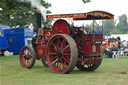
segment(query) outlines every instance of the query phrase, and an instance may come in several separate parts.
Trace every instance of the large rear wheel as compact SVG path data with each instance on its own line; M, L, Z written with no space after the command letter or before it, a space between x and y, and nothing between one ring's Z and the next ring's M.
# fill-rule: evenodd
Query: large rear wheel
M94 64L87 64L81 65L83 64L77 64L76 66L79 70L84 71L93 71L97 69L100 65L102 61L102 58L101 58L98 63Z
M33 48L29 46L24 46L26 47L23 47L20 53L20 62L23 67L28 68L32 68L35 63L36 57L36 56L35 52Z
M77 62L78 53L76 44L72 37L68 36L70 35L62 34L58 34L54 36L50 39L50 40L47 46L47 58L49 67L53 70L51 71L53 71L57 73L67 73L71 72L74 68Z

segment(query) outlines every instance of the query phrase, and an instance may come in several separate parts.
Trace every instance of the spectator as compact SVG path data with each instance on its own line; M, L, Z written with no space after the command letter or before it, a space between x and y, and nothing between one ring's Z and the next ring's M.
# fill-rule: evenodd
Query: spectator
M115 42L115 47L118 48L118 41Z
M125 39L123 43L124 47L127 47L127 43Z
M124 49L124 41L122 41L120 45L120 49Z

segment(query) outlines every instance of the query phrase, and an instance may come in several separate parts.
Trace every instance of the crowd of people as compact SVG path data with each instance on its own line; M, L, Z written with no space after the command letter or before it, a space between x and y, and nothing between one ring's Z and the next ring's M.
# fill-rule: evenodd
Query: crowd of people
M113 39L115 38L112 39L104 40L103 44L104 54L108 56L110 58L114 57L112 56L114 55L118 56L118 57L122 55L123 56L128 56L128 41L124 40L125 41L120 41L120 39L116 38L118 39Z

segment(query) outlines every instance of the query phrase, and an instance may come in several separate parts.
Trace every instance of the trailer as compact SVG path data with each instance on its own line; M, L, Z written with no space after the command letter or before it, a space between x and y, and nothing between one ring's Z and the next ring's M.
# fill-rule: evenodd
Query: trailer
M7 35L8 39L7 37L8 41L8 49L9 51L14 53L15 54L19 54L22 47L26 46L32 43L29 43L29 39L27 38L32 38L33 36L33 31L32 31L28 28L17 28L19 29L14 29L10 30L10 34Z
M0 29L0 46L1 54L3 55L5 51L12 52L14 54L19 54L22 47L23 47L29 44L30 40L33 36L33 31L32 31L28 28L17 28L13 29L7 28L9 29Z

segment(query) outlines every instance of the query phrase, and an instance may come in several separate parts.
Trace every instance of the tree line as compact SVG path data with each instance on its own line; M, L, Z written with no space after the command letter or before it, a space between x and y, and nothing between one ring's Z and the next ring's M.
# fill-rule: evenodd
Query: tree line
M122 14L124 15L119 16L117 20L107 20L103 22L104 29L104 33L107 34L128 34L128 19L126 14Z

